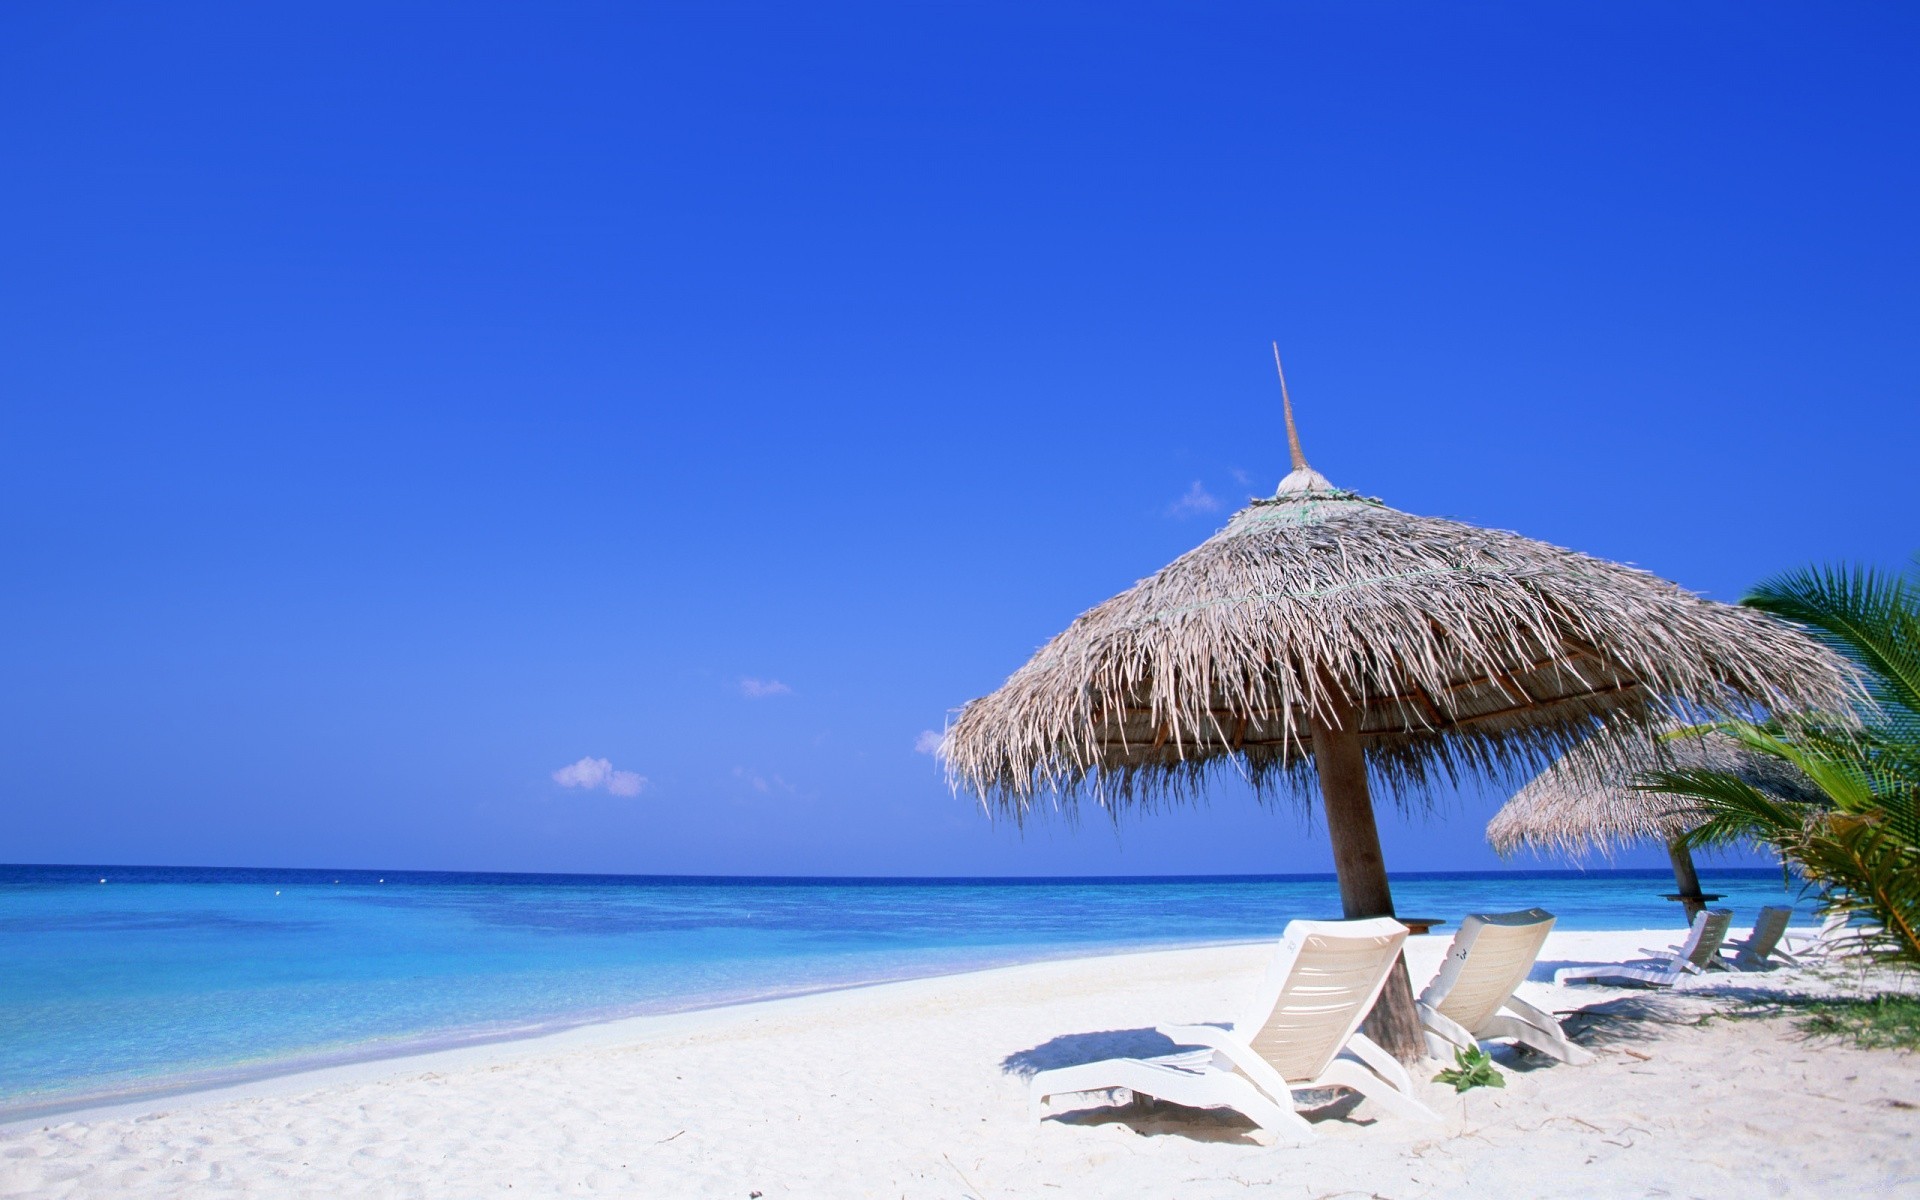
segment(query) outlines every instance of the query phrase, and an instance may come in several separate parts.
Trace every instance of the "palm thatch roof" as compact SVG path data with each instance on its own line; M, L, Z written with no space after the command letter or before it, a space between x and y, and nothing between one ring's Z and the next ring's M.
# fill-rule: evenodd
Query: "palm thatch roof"
M1718 710L1844 708L1857 693L1849 667L1798 629L1754 611L1706 600L1649 573L1506 532L1402 512L1333 484L1306 465L1295 446L1295 468L1270 499L1254 501L1199 547L1073 621L992 694L968 703L949 726L941 746L951 783L1019 818L1043 792L1070 808L1083 794L1108 807L1193 795L1214 767L1241 774L1261 790L1307 796L1312 783L1310 725L1357 705L1370 771L1402 802L1470 774L1517 781L1601 729L1644 727L1683 704Z
M1487 825L1487 839L1501 855L1510 855L1525 847L1539 853L1556 852L1576 859L1591 851L1607 855L1632 844L1649 841L1668 843L1701 824L1707 814L1690 798L1644 791L1634 785L1643 775L1662 770L1705 769L1731 773L1770 793L1801 799L1812 798L1813 785L1786 762L1749 751L1727 735L1717 733L1662 742L1649 739L1636 747L1622 748L1583 743L1549 766L1514 795Z

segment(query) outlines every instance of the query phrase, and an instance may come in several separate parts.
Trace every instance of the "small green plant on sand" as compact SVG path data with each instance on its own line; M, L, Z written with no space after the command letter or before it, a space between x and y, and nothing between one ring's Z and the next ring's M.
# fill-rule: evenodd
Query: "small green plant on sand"
M1434 1078L1434 1082L1449 1084L1459 1093L1478 1087L1504 1088L1506 1081L1487 1052L1477 1046L1470 1049L1457 1050L1455 1056L1456 1067L1441 1070Z

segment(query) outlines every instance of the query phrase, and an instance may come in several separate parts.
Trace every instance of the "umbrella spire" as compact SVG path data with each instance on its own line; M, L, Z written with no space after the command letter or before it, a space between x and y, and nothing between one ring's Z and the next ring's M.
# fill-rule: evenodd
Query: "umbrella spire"
M1301 447L1279 352L1276 341L1271 344L1283 398L1283 409L1292 469L1290 474L1282 480L1275 493L1275 499L1289 495L1317 491L1331 491L1336 490L1325 478L1308 465Z
M1297 472L1309 467L1303 453L1298 436L1289 394L1276 341L1271 344L1283 400L1283 410L1292 470Z

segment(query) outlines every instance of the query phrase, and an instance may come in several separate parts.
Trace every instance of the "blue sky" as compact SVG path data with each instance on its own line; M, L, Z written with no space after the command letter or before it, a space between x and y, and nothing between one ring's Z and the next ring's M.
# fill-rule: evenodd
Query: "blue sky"
M1905 562L1915 537L1920 238L1916 233L1919 14L1895 5L366 4L9 4L0 15L0 626L0 860L721 873L997 874L1327 871L1324 834L1226 789L1197 811L1014 831L949 793L917 740L1080 612L1199 541L1286 470L1267 339L1280 339L1314 465L1401 508L1490 524L1647 567L1720 599L1806 561ZM1391 868L1494 866L1480 830L1500 796L1469 793L1383 829Z

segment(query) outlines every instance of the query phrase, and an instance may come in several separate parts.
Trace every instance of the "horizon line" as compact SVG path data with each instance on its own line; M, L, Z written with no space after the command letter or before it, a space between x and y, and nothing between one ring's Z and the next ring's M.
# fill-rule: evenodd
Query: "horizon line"
M85 872L178 872L288 874L347 877L459 877L488 877L521 880L585 880L690 883L834 884L1098 884L1208 882L1338 882L1335 872L1091 875L889 875L570 872L461 869L252 866L102 863L0 863L0 871ZM1427 880L1508 876L1521 877L1564 877L1609 876L1665 878L1672 874L1667 867L1603 867L1501 868L1450 871L1414 870L1390 873L1390 879ZM1778 875L1781 869L1777 866L1700 867L1701 875ZM355 884L373 880L354 878Z

